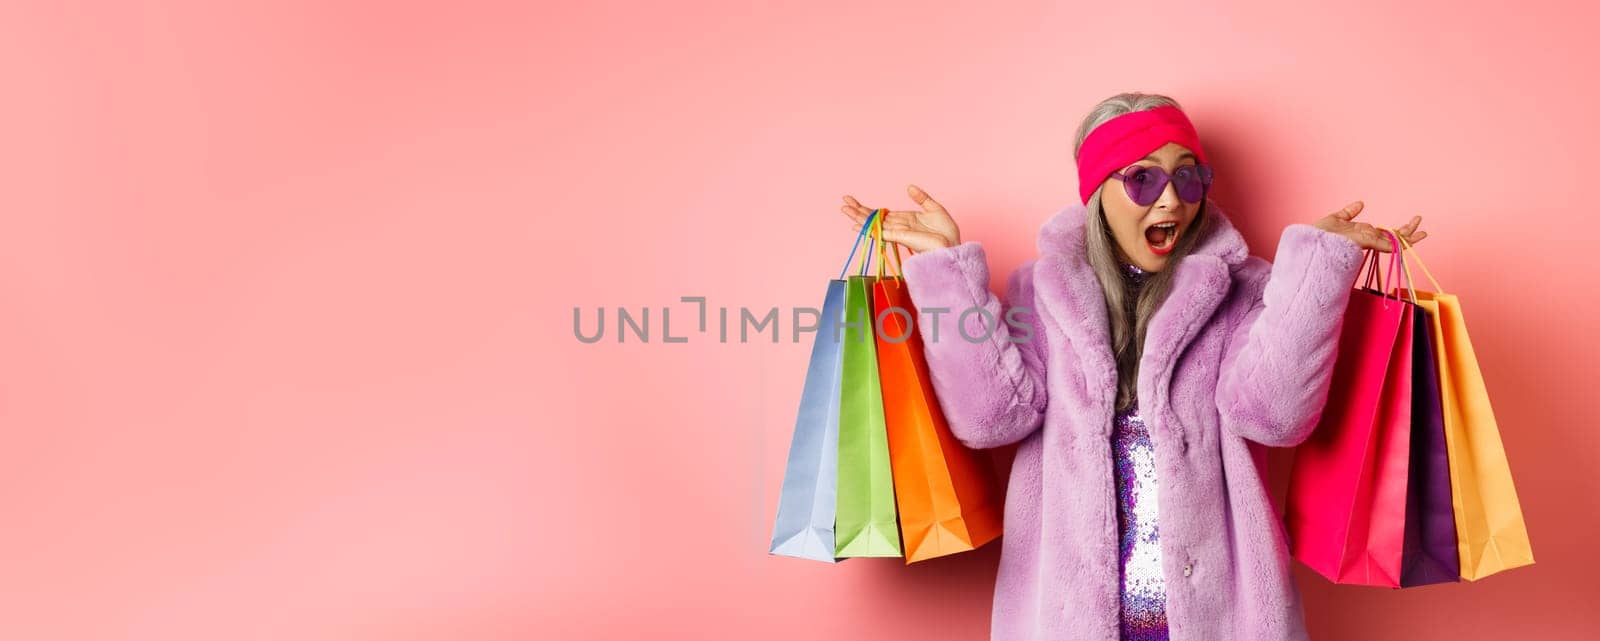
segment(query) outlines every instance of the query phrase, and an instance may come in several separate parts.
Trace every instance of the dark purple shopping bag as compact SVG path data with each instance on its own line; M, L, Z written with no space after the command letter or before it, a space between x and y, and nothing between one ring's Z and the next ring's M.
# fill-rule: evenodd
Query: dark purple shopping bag
M1414 313L1412 412L1410 461L1402 562L1401 587L1460 581L1460 565L1444 426L1441 392L1432 323L1423 307L1415 306Z

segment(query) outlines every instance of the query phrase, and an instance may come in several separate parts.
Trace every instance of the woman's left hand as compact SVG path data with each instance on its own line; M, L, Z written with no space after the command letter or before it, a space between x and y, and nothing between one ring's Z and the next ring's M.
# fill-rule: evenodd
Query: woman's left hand
M1368 223L1352 221L1363 209L1364 203L1356 200L1339 211L1328 215L1315 223L1318 228L1345 236L1365 249L1373 249L1384 252L1391 252L1394 246L1389 234ZM1426 232L1418 231L1422 216L1415 216L1405 225L1394 230L1410 244L1415 245L1427 236Z

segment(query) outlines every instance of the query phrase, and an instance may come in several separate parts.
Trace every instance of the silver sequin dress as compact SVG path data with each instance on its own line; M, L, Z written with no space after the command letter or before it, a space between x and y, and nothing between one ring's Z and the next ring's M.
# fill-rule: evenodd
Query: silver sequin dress
M1120 542L1121 638L1125 641L1167 640L1168 636L1166 612L1166 594L1157 524L1157 479L1153 444L1135 401L1134 405L1115 414L1112 438L1117 489ZM1124 265L1131 291L1136 293L1150 275L1135 266Z

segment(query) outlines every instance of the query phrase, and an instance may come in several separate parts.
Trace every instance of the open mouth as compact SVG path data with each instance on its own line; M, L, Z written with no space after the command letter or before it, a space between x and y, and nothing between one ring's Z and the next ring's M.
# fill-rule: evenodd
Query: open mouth
M1171 252L1177 241L1179 234L1177 222L1169 222L1151 226L1145 230L1146 241L1152 252L1158 255L1165 255Z

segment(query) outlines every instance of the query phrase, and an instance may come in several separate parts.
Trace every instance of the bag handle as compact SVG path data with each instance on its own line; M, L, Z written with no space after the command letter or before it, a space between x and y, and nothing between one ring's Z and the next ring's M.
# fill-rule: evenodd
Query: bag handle
M838 280L844 280L850 266L855 260L856 252L859 247L861 240L869 235L869 231L872 227L881 209L875 209L864 222L851 249L849 256L840 273ZM863 260L860 270L860 275L865 275L871 260L872 247L869 240L869 247L863 255Z
M1419 304L1415 292L1415 283L1409 268L1409 262L1410 254L1414 251L1408 241L1394 228L1380 227L1383 231L1389 232L1394 239L1405 249L1397 253L1399 257L1407 285L1406 291L1409 295L1412 303ZM1429 278L1433 279L1430 273Z
M1391 234L1391 243L1393 247L1389 264L1389 272L1386 278L1380 276L1379 268L1380 252L1374 249L1365 249L1363 259L1364 269L1358 271L1352 283L1352 288L1359 281L1362 273L1366 273L1367 277L1361 286L1368 289L1373 289L1374 280L1378 281L1377 291L1382 292L1386 283L1391 283L1395 280L1396 272L1395 255L1400 252L1400 247L1397 241L1398 235L1388 228L1378 227L1378 229L1383 230Z
M1383 302L1383 308L1388 309L1390 301L1389 295L1384 292L1385 283L1392 284L1396 279L1397 261L1400 257L1402 249L1399 240L1399 234L1392 229L1379 227L1390 236L1392 249L1389 261L1389 272L1387 280L1380 282L1379 294ZM1406 284L1410 287L1409 272L1406 272ZM1404 310L1403 300L1397 306ZM1374 249L1374 265L1377 259ZM1403 263L1403 259L1398 261Z
M1351 287L1355 287L1359 284L1362 288L1371 289L1378 270L1377 256L1377 252L1371 249L1363 249L1362 267L1357 273L1352 282ZM1363 273L1366 275L1365 281L1360 280Z
M1384 227L1377 227L1390 237L1392 248L1389 264L1389 273L1386 279L1379 276L1379 252L1374 249L1366 249L1363 260L1363 270L1359 270L1352 284L1353 288L1364 270L1368 277L1362 286L1366 289L1376 291L1382 300L1383 309L1388 311L1390 304L1390 296L1385 291L1386 283L1395 283L1397 275L1403 277L1409 291L1414 287L1408 267L1401 273L1396 271L1404 265L1401 243L1402 239L1395 229ZM1375 279L1379 282L1377 288L1371 287ZM1416 304L1416 299L1413 290L1411 303ZM1394 298L1400 298L1398 294Z
M900 268L900 243L882 240L882 225L883 217L878 217L873 227L873 239L877 241L878 251L878 263L877 276L879 280L886 280L885 268L890 267L895 279L903 279ZM888 253L890 244L894 247L892 253ZM893 264L890 263L890 256L893 256Z
M1437 293L1446 293L1442 287L1427 268L1425 264L1415 250L1413 245L1402 236L1399 240L1403 246L1405 259L1410 260L1415 260L1422 269L1424 273L1433 285ZM1409 262L1405 263L1409 268Z

